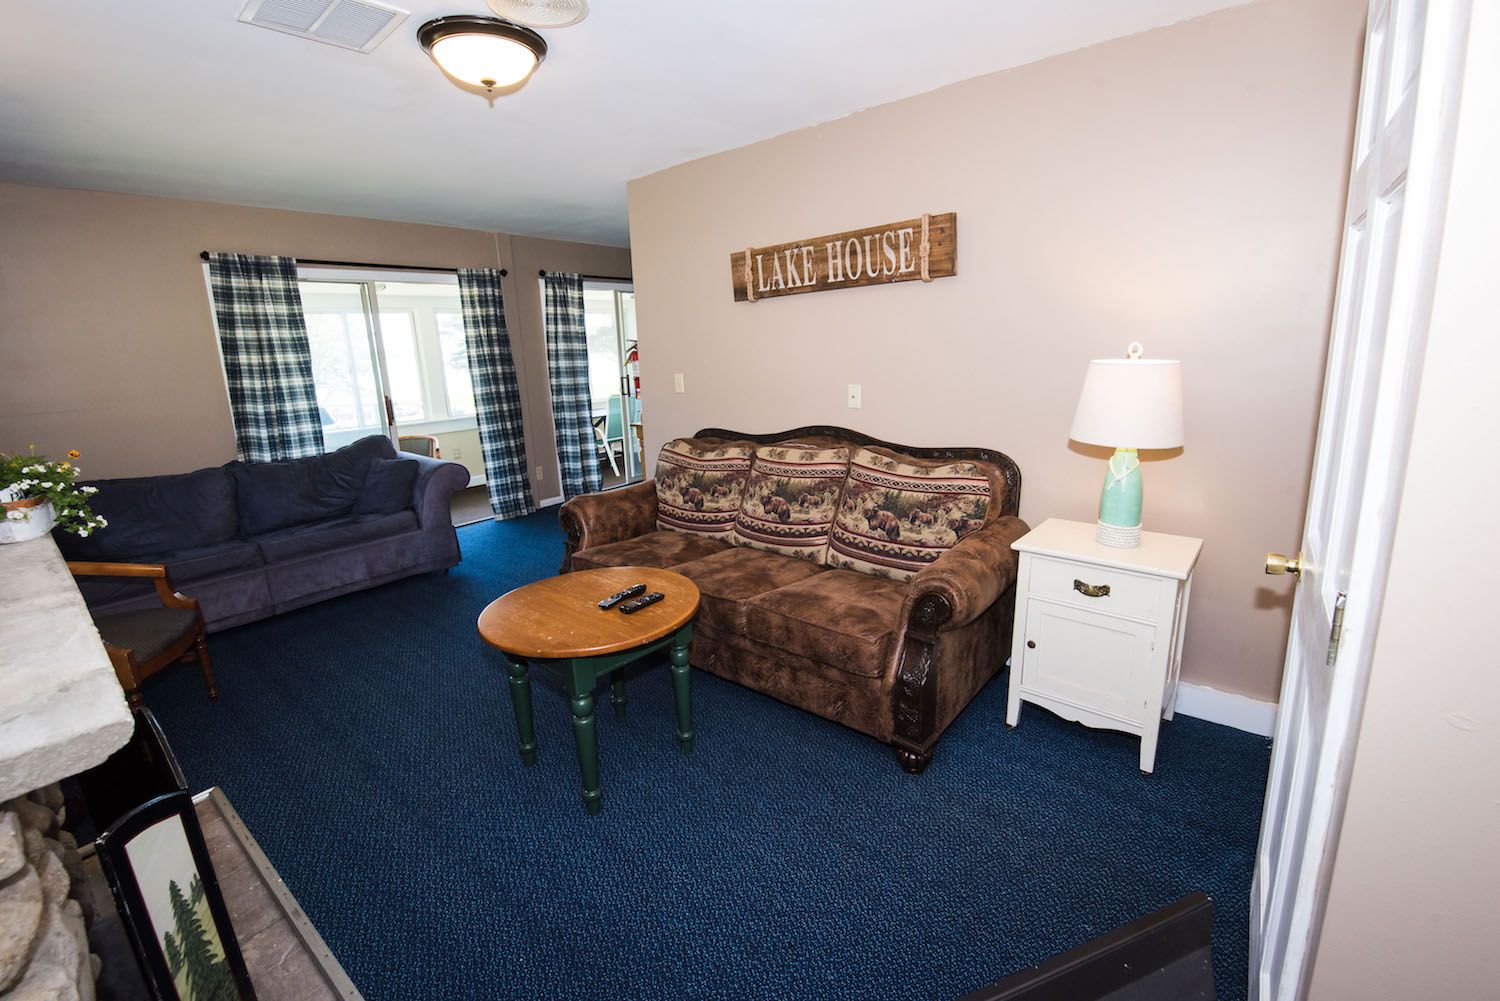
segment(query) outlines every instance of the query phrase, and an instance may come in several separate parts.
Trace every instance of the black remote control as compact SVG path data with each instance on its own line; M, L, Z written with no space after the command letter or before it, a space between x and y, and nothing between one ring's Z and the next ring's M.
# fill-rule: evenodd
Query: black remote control
M616 593L598 603L599 609L609 609L627 599L643 593L646 589L646 584L638 583Z
M664 594L660 592L654 592L627 602L620 607L620 611L624 614L631 614L664 599Z

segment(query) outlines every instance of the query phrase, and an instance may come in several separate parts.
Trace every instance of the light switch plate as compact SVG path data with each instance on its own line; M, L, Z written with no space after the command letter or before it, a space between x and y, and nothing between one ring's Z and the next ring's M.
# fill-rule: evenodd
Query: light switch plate
M684 373L674 373L673 379L674 381L674 392L678 394L685 394L685 382Z
M848 384L847 399L847 407L850 409L860 409L862 405L862 388L860 384L852 384Z

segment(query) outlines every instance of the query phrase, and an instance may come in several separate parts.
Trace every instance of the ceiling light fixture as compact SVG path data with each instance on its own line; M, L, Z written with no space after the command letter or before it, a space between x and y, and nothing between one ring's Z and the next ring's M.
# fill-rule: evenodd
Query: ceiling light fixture
M520 83L529 76L546 56L547 46L543 38L531 29L498 18L474 15L458 15L434 19L422 25L418 32L418 42L443 71L464 83L485 88L488 93Z

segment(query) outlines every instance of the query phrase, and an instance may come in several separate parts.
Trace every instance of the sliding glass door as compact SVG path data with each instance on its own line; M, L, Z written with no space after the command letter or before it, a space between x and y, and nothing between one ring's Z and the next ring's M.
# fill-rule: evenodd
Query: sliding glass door
M637 482L643 478L641 403L639 392L639 359L635 317L635 296L630 283L584 281L585 322L589 349L589 370L593 418L600 443L605 487Z
M484 480L456 275L400 272L389 275L302 267L299 282L309 336L315 383L327 450L331 450L371 434L384 434L409 451L426 452L435 444L442 457L470 465L472 483Z

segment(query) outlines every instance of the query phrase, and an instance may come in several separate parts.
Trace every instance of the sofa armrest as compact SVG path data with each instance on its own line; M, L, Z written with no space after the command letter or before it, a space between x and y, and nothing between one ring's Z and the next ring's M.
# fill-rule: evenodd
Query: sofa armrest
M580 550L636 537L656 529L657 497L654 478L629 487L575 497L565 503L560 510L560 521L567 537L563 571L570 569L572 555Z
M401 453L398 458L416 461L419 467L413 486L412 505L418 516L420 527L425 530L451 525L451 499L453 494L468 486L470 478L469 469L458 463L434 459L413 453Z
M1018 560L1010 545L1030 530L1025 522L1013 515L997 519L967 537L913 577L902 609L901 621L914 626L925 625L934 630L960 628L982 615L1016 580Z

